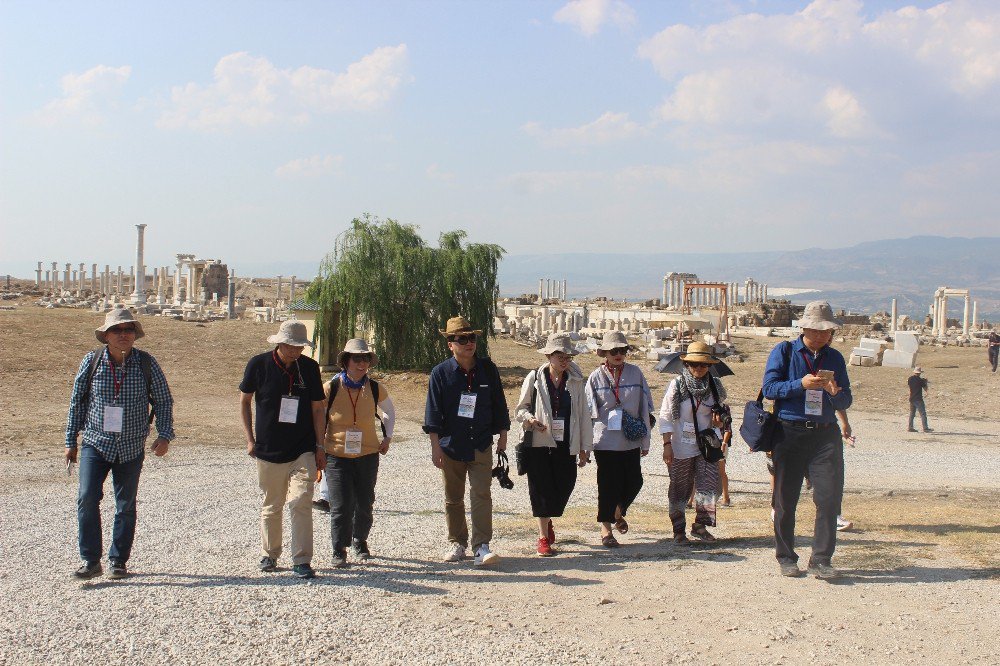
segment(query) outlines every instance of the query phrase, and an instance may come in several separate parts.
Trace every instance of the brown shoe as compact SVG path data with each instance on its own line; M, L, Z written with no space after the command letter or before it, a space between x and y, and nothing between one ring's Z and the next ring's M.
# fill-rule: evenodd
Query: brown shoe
M705 526L698 523L694 523L691 530L691 534L695 537L707 542L713 542L717 540L712 534L708 532Z
M602 546L609 548L616 548L620 546L620 543L616 539L613 534L609 534L609 535L602 537Z
M684 532L680 532L673 535L673 540L675 544L685 545L691 543L687 537Z

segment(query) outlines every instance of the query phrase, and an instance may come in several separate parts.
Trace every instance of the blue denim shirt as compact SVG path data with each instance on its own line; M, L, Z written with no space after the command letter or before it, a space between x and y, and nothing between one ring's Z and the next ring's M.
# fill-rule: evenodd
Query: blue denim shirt
M452 459L466 462L474 460L475 451L483 451L492 445L493 436L510 429L510 420L505 396L495 367L491 362L478 358L473 372L471 390L477 394L476 406L472 418L458 417L458 408L461 394L469 389L468 377L453 356L434 367L430 374L423 430L427 433L438 433L442 451Z
M765 369L763 381L764 396L775 401L775 414L782 419L794 421L812 420L823 423L835 423L837 410L846 410L853 402L844 356L838 351L827 345L814 355L805 345L801 336L794 341L779 343L770 353ZM833 370L835 380L841 390L835 397L822 390L822 415L805 415L805 392L801 379L811 372L802 353L808 356L814 370L822 369ZM783 349L784 345L791 345L790 353Z

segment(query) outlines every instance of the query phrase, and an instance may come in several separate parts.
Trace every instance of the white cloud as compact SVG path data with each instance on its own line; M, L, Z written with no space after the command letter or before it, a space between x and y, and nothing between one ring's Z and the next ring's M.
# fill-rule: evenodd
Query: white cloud
M522 126L522 130L532 136L538 137L550 144L557 145L596 145L622 141L633 137L642 132L642 128L635 122L630 119L628 113L616 113L608 111L604 113L596 120L578 127L562 128L547 130L538 123L530 122Z
M594 171L535 171L531 172L521 172L513 174L504 179L505 184L521 194L539 194L566 189L580 191L590 184L601 181L604 177L602 173Z
M428 166L425 172L426 176L430 179L446 182L450 182L454 181L456 177L455 173L443 171L436 163Z
M51 125L66 121L75 121L90 125L98 124L103 121L106 112L115 106L120 93L131 74L131 66L112 67L104 65L99 65L80 74L72 73L64 75L60 80L61 96L51 101L35 114L36 119L43 124Z
M632 25L635 21L635 13L629 5L621 0L572 0L557 11L553 17L556 22L572 25L583 34L590 37L598 33L603 26L610 21L620 28L625 28Z
M306 66L293 69L280 69L265 58L239 52L222 57L213 69L213 83L204 86L194 82L172 88L170 106L159 118L157 125L164 128L190 128L204 130L225 129L237 126L259 127L276 122L307 123L314 114L325 114L348 110L367 110L381 107L394 95L406 78L408 57L406 44L393 47L381 47L351 65L342 73Z
M849 90L839 86L834 86L828 90L822 101L822 110L826 112L828 116L826 125L832 135L842 138L861 137L873 133L868 115L856 98Z
M290 161L278 167L274 172L277 177L285 179L307 179L316 178L327 174L340 173L344 159L342 155L314 155L314 156L302 158Z

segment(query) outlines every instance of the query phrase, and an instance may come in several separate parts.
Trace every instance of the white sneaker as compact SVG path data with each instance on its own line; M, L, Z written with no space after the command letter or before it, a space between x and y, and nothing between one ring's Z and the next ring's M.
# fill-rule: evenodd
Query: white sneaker
M444 556L442 561L449 562L457 562L466 558L467 556L466 548L455 542L448 550Z
M500 556L495 553L491 552L488 544L483 544L475 551L475 566L489 566L497 564L500 560Z
M853 522L846 519L842 516L838 515L837 520L837 531L843 531L851 529L853 526Z

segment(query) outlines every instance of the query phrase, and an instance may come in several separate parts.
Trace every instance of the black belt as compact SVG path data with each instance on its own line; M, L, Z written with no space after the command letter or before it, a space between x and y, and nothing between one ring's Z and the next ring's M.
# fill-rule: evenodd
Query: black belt
M827 423L814 421L804 421L780 419L780 422L784 425L795 428L804 429L816 429L818 430L830 428L837 426L838 425L834 422Z

